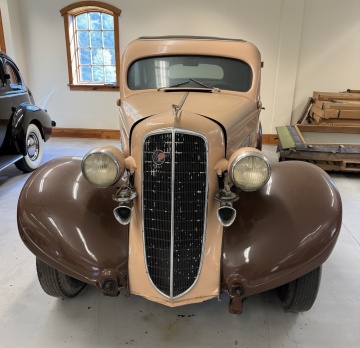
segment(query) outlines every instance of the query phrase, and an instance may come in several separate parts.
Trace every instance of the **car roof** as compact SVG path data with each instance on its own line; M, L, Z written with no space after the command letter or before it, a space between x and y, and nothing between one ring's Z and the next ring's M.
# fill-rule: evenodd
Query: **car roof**
M140 40L169 40L167 39L173 40L177 40L175 39L182 40L208 40L229 41L235 41L246 42L246 40L240 39L226 38L207 36L196 36L176 35L170 35L166 36L144 36L137 38Z

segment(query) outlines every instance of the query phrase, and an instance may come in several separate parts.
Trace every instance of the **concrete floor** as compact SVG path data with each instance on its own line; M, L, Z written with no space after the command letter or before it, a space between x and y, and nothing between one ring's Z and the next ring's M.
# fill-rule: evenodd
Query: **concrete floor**
M204 303L177 308L168 308L136 296L127 299L122 294L116 298L105 297L94 287L89 286L77 297L71 300L63 300L50 297L43 292L38 283L35 267L35 258L19 239L16 222L16 209L19 193L28 176L19 172L13 165L0 173L0 275L0 348L15 347L159 347L228 347L232 346L247 347L360 347L360 174L330 174L342 194L344 213L342 230L334 251L323 267L322 282L317 300L310 311L300 314L291 314L282 312L274 291L251 297L244 303L244 313L238 316L227 313L228 299L224 294L221 301L214 299ZM91 148L98 144L118 143L113 141L65 139L53 138L46 144L43 162L64 155L82 156ZM275 147L265 146L264 152L276 162Z

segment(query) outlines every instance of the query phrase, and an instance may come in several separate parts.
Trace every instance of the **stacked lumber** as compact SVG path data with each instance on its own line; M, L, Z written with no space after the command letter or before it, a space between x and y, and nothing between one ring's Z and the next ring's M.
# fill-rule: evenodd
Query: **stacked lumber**
M313 92L313 103L309 113L308 121L313 124L319 124L353 126L360 126L360 91L349 91L336 93L326 92Z

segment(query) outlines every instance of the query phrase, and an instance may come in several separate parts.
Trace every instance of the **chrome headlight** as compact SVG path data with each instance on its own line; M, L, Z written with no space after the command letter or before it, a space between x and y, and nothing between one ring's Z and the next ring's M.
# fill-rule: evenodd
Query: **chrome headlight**
M124 156L122 152L118 149L112 146L102 146L104 147L99 147L92 150L85 155L82 161L82 172L85 178L92 184L98 187L103 188L109 187L119 181L124 170Z
M261 151L253 148L244 148L238 150L230 157L228 169L231 181L239 188L245 191L254 191L259 189L267 183L270 177L271 172L271 168L269 160L264 155Z

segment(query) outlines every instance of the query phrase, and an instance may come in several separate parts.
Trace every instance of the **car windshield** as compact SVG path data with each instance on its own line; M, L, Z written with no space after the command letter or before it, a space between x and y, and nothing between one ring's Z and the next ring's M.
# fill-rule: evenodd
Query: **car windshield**
M135 90L151 89L170 88L216 88L241 92L247 92L251 88L252 82L252 70L248 64L240 60L222 57L183 55L181 56L162 56L143 58L133 63L128 70L128 85L130 89Z

